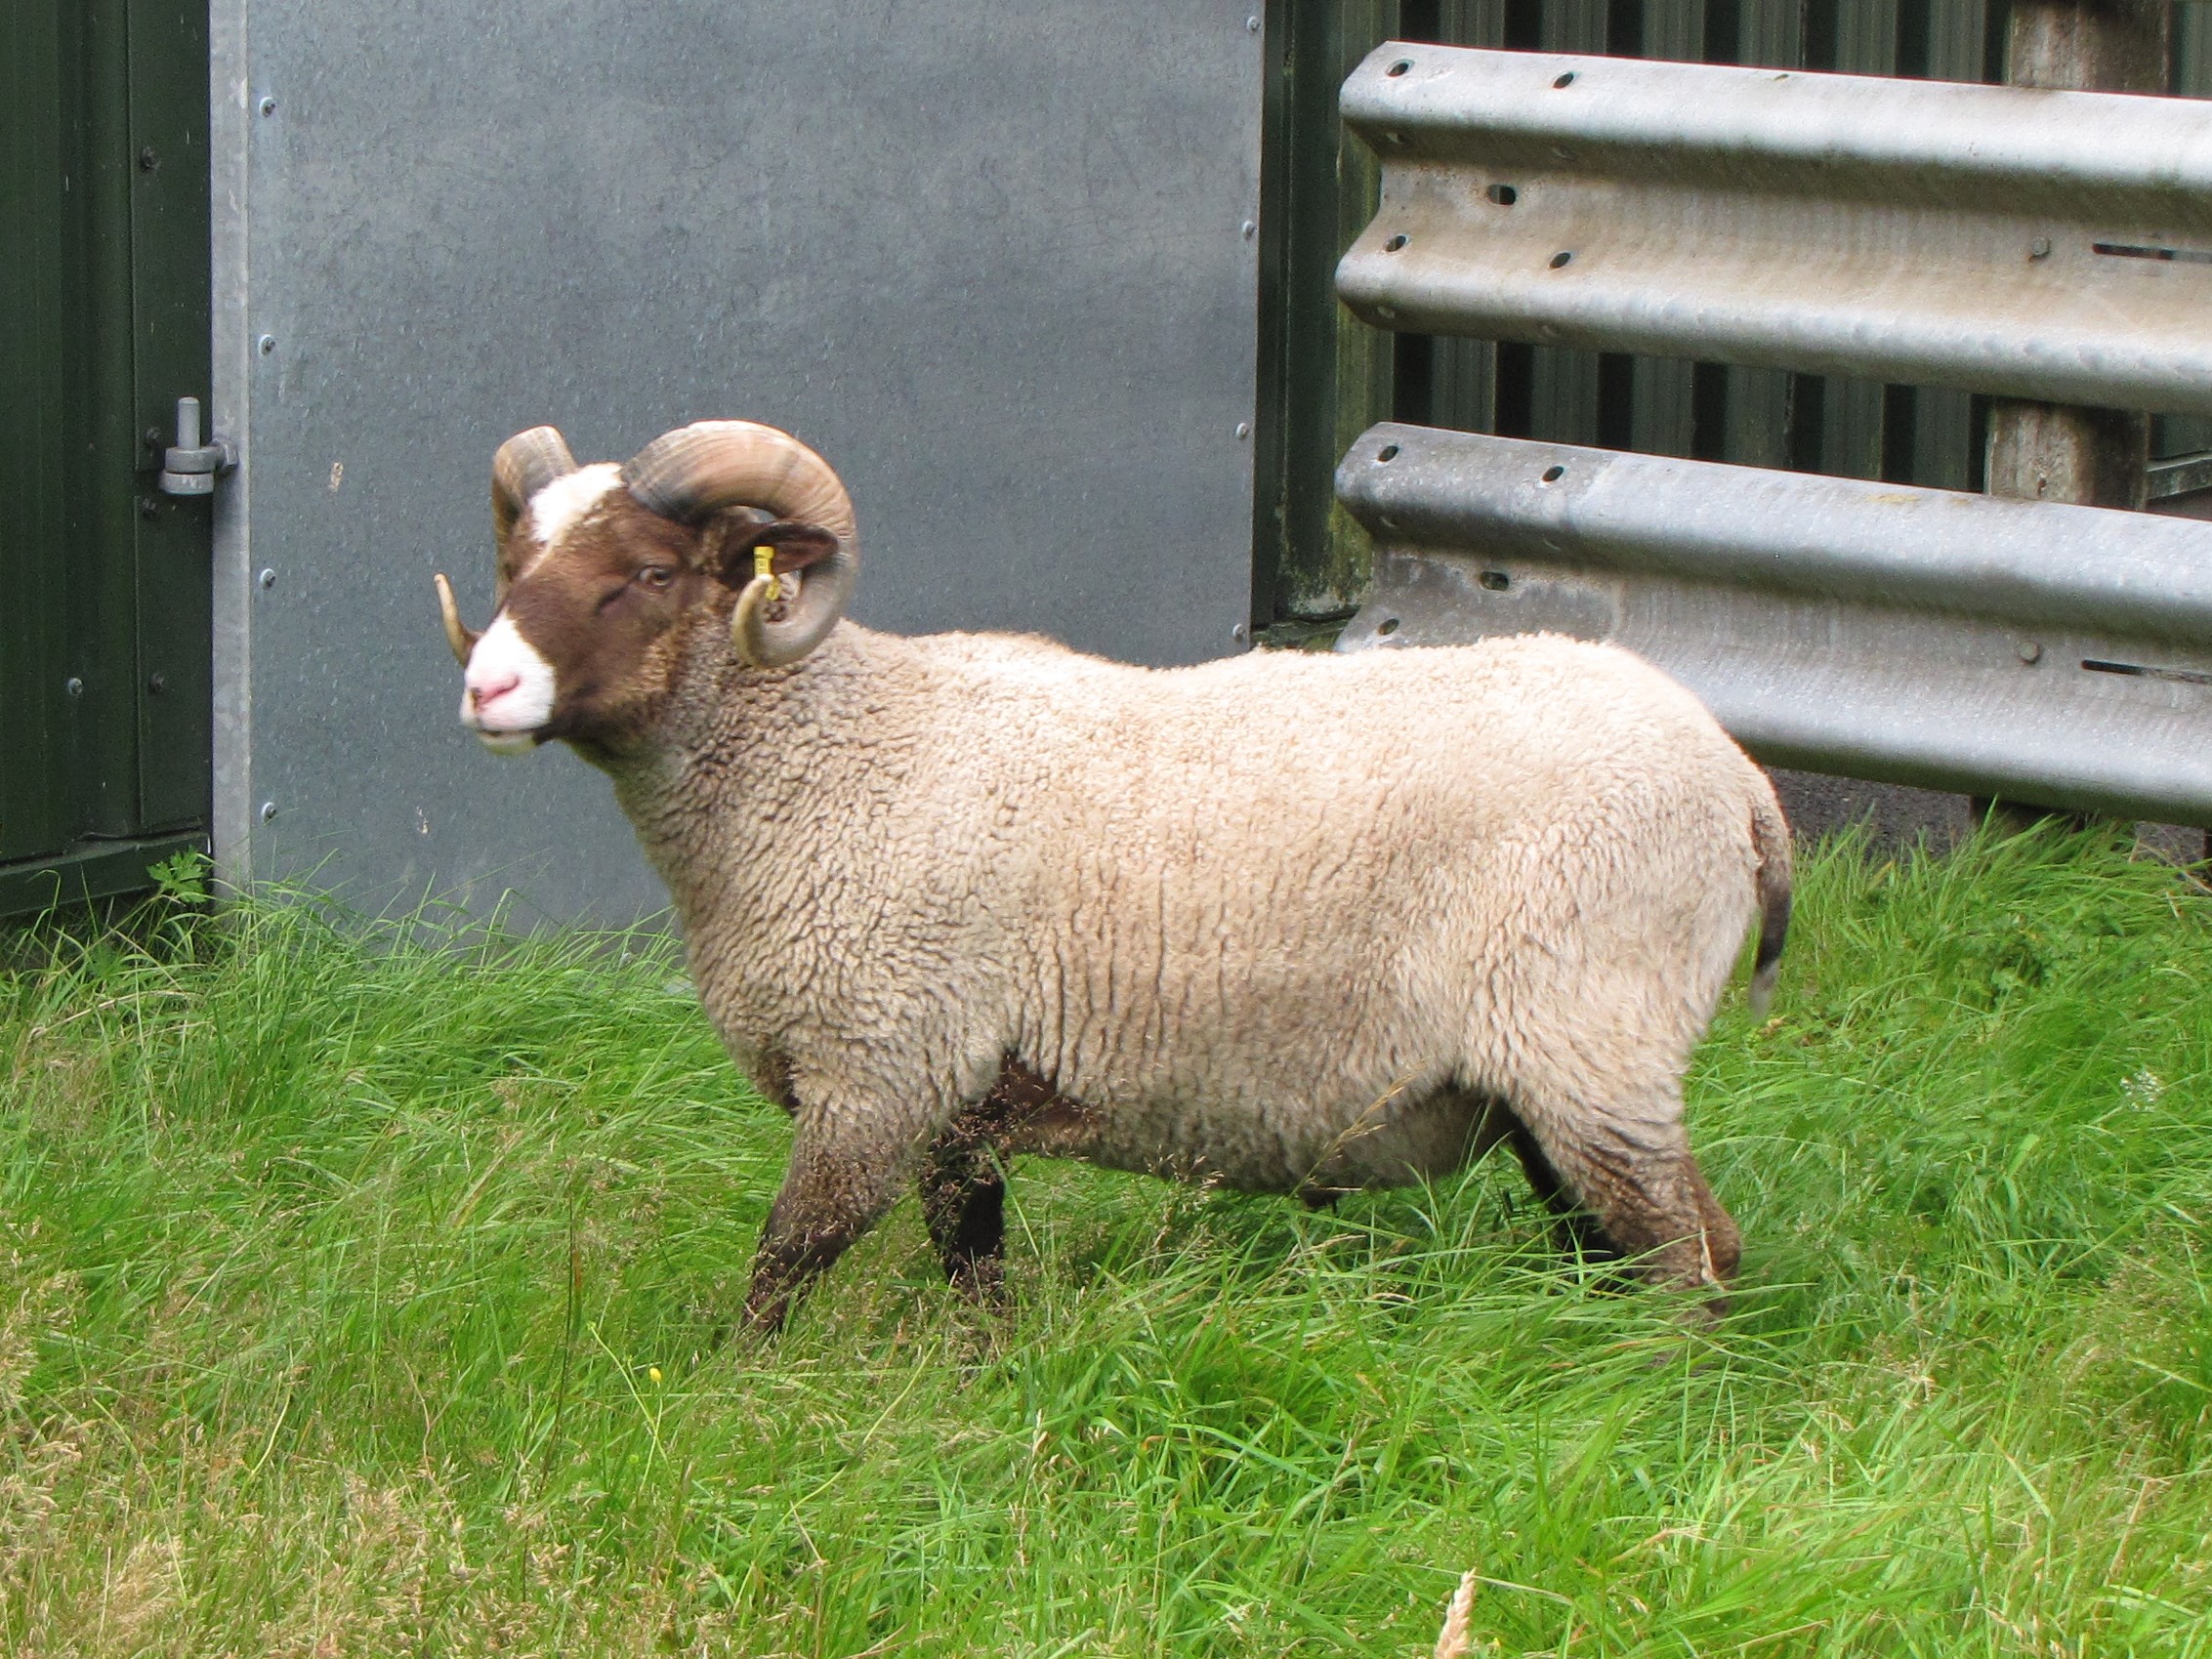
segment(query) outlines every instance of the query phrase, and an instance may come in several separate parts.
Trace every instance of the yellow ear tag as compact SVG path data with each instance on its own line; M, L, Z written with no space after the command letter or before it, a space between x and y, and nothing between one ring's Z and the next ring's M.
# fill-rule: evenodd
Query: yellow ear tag
M780 597L780 579L773 570L774 548L769 544L762 544L755 547L756 576L769 582L770 586L766 597L772 601Z

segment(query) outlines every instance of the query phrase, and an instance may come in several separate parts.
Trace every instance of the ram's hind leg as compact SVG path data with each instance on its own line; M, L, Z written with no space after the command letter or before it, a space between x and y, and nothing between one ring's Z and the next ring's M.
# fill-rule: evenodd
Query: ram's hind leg
M1527 1127L1515 1118L1506 1137L1535 1195L1552 1215L1565 1247L1593 1259L1613 1259L1618 1253L1604 1236L1595 1218L1554 1167Z
M1741 1257L1737 1226L1718 1202L1689 1147L1682 1122L1679 1092L1671 1086L1635 1091L1626 1110L1615 1100L1599 1105L1580 1093L1533 1091L1515 1103L1537 1159L1523 1158L1533 1179L1545 1168L1595 1224L1604 1246L1632 1261L1637 1270L1655 1283L1721 1291L1734 1275Z
M997 1135L983 1110L973 1108L954 1120L931 1146L920 1180L920 1195L927 1227L948 1279L956 1287L981 1300L995 1296L1002 1286L1005 1182L997 1154Z

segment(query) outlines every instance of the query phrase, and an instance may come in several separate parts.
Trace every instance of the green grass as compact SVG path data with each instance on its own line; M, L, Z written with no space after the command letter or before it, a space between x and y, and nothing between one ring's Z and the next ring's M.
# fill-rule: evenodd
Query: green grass
M2212 1655L2212 901L2176 873L2088 839L2036 836L1930 862L1811 858L1775 1018L1754 1025L1734 993L1692 1078L1692 1136L1748 1243L1737 1315L1718 1332L1686 1336L1656 1297L1612 1294L1557 1254L1508 1159L1438 1190L1358 1196L1330 1214L1031 1161L1014 1181L1009 1311L969 1308L940 1283L910 1200L838 1267L778 1347L718 1346L783 1160L787 1126L730 1073L660 940L573 935L461 949L296 905L252 907L158 950L63 937L0 983L0 1646L13 1653L1425 1654L1461 1571L1484 1575L1473 1628L1505 1654Z

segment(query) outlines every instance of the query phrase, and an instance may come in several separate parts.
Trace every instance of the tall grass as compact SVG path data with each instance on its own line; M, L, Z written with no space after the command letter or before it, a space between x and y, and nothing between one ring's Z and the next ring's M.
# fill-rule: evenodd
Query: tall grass
M722 1343L787 1144L787 1125L728 1068L659 938L574 934L473 946L330 918L313 904L253 905L154 949L52 934L0 987L0 1640L11 1653L1425 1654L1463 1571L1480 1574L1470 1638L1507 1654L2212 1655L2212 897L2098 839L2040 836L1878 865L1850 849L1809 860L1777 1015L1758 1024L1732 1001L1692 1078L1692 1135L1748 1245L1737 1315L1700 1336L1558 1256L1517 1172L1495 1160L1438 1190L1356 1196L1330 1214L1032 1161L1012 1184L1009 1309L978 1311L942 1285L910 1202L840 1265L778 1346Z

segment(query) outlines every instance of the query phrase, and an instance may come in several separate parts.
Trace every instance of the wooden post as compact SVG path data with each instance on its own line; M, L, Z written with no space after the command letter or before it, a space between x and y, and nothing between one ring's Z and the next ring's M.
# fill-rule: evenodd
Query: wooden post
M2148 499L2149 417L2136 412L1994 398L1990 404L1985 456L1985 491L1996 496L2141 510ZM2169 0L2013 0L2009 17L2007 81L2011 85L2050 89L2162 94L2167 91L2171 31ZM1975 810L2022 828L2048 814L1998 800L1974 799ZM2084 824L2086 815L2066 814Z
M1986 459L1986 490L1993 495L2135 509L2147 504L2149 418L2137 413L1999 399L1990 408ZM2035 88L2162 94L2167 90L2171 28L2168 0L2014 0L2008 24L2008 84Z

